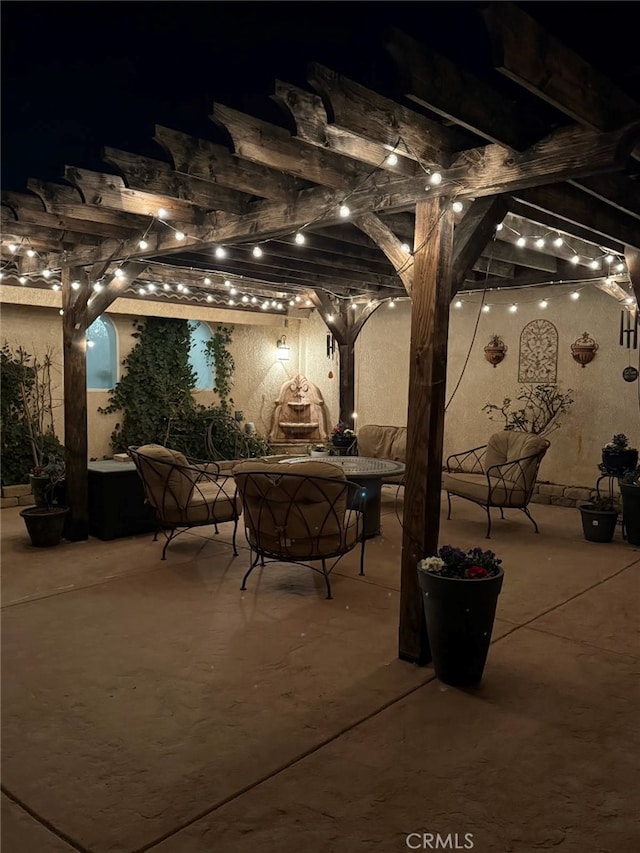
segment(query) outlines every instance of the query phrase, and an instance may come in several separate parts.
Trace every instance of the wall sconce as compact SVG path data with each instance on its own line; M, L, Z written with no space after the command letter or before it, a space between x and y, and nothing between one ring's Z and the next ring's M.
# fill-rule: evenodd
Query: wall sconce
M277 359L281 361L289 360L290 356L290 347L286 343L286 336L282 335L277 341Z
M571 350L574 360L580 364L583 368L592 361L599 347L599 346L585 331L571 346Z

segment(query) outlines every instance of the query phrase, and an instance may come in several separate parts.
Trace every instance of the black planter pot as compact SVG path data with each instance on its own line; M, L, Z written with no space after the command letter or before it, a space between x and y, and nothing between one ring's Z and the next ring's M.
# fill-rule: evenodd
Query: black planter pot
M620 487L622 499L623 522L626 538L629 544L640 546L640 486L625 483L621 483Z
M586 505L581 505L580 509L584 536L586 540L594 542L611 542L615 532L618 515L617 511L609 511L595 510Z
M476 686L481 681L490 644L498 597L502 587L504 573L501 569L497 575L480 579L460 579L443 577L433 573L418 570L418 577L422 595L424 612L434 668L439 680L452 686L467 687Z
M638 450L614 450L602 449L602 463L606 470L615 475L621 475L627 471L634 470L638 463Z
M20 514L24 520L33 547L51 547L59 544L62 537L66 518L69 512L69 507L26 507Z
M332 438L332 443L335 447L340 449L340 455L355 455L356 449L356 435L350 436L334 435Z

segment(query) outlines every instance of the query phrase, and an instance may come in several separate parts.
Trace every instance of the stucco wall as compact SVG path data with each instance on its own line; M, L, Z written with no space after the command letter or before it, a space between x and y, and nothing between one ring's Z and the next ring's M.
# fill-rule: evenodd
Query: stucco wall
M283 382L301 373L318 386L326 404L330 422L338 420L338 362L330 362L326 355L326 326L315 312L305 312L301 319L286 320L280 317L175 305L146 304L136 300L119 299L109 308L108 315L115 327L118 351L119 377L122 371L122 362L135 344L133 320L146 316L177 316L208 322L213 330L217 324L232 325L234 329L230 351L235 361L234 384L231 393L234 410L242 411L246 422L253 422L258 432L267 435L275 402ZM62 323L59 311L59 293L9 288L5 286L0 293L3 297L0 336L12 346L22 345L27 351L41 355L49 346L56 366L54 373L55 421L58 436L64 441L63 381L62 372ZM97 411L109 401L109 391L88 391L88 446L90 458L100 458L111 453L110 436L123 413L106 415ZM276 359L276 342L283 333L290 347L290 361L282 362ZM197 391L196 400L205 406L218 400L214 391ZM7 300L24 298L29 294L31 304L19 304Z
M617 301L593 286L582 288L577 302L568 296L576 287L553 287L492 292L486 300L492 309L487 313L480 312L480 294L463 295L462 308L451 307L448 360L444 454L451 453L485 443L490 433L503 427L503 421L491 421L481 408L488 402L500 404L505 396L515 397L518 391L518 358L520 334L525 324L540 317L551 321L558 330L558 360L557 385L561 390L574 389L575 402L562 421L562 426L550 434L551 445L540 470L540 478L556 483L592 486L597 478L601 447L617 432L625 432L637 447L640 443L640 420L637 382L627 383L622 378L622 370L631 363L638 367L638 352L618 346L621 305ZM410 323L410 302L399 302L393 310L382 306L367 322L358 340L357 351L359 424L373 423L406 424ZM570 345L586 330L600 344L596 357L584 369L572 359ZM494 369L484 358L484 347L493 333L500 335L509 348L505 360ZM519 306L514 315L507 310L513 302ZM540 300L548 299L547 309L539 308Z
M551 447L541 467L540 479L571 485L594 486L601 447L616 432L626 432L637 446L640 442L638 383L624 383L621 373L630 362L638 366L638 352L618 346L620 304L593 286L581 288L579 301L568 298L574 287L554 287L493 292L488 299L492 311L481 313L479 294L464 295L461 309L451 308L444 455L486 442L490 433L503 427L481 411L484 404L517 394L519 336L524 325L535 318L549 319L558 329L559 343L557 384L561 389L574 388L575 402L559 429L550 435ZM236 365L232 397L235 408L262 433L267 434L274 405L282 383L299 372L318 385L327 406L330 426L339 416L339 361L326 358L326 326L315 311L299 319L282 318L176 305L162 305L121 298L108 311L117 331L119 364L135 342L131 336L133 319L148 314L178 316L235 326L231 350ZM393 310L383 305L366 323L356 344L356 406L358 427L368 423L406 424L409 361L410 301L399 301ZM17 296L2 288L1 338L41 354L47 344L53 348L58 368L55 396L62 404L61 323L57 293L13 288ZM109 393L89 391L89 454L94 459L110 453L109 436L120 415L98 415L97 408L107 403ZM583 368L572 359L570 345L586 330L600 343L594 362ZM485 360L483 349L492 333L500 334L509 348L505 360L495 369ZM276 360L276 340L284 333L291 348L289 362ZM63 405L56 410L57 431L63 440ZM198 400L206 405L216 398L212 392L198 392ZM465 363L477 320L479 324L466 367ZM508 305L518 302L517 314L508 313ZM30 305L14 304L17 298L31 300ZM549 306L542 310L537 303L547 297Z

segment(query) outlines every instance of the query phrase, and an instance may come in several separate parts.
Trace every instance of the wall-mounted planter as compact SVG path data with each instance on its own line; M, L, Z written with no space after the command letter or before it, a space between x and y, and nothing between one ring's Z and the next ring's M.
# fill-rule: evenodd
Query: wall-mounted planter
M574 360L580 364L583 368L592 361L599 347L599 345L585 331L571 346L571 350Z
M507 347L499 336L493 336L489 342L484 348L485 359L495 368L500 363L504 360L507 349Z

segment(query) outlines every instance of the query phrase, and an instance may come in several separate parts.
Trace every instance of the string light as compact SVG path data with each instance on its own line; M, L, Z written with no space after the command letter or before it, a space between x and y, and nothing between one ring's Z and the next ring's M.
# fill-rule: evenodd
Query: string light
M436 171L431 174L429 180L430 184L434 186L440 185L442 182L442 176L440 172Z
M580 294L578 291L574 291L570 294L570 298L575 301L579 299L580 298Z
M526 238L522 236L520 236L516 241L516 245L519 247L524 247L526 244Z
M562 238L558 236L558 237L554 239L553 244L554 246L558 248L562 246L564 242Z
M461 300L457 300L454 305L454 306L456 309L460 309L461 308L463 303L462 302Z
M79 290L81 286L81 285L79 281L73 281L71 284L71 288L75 291Z
M143 250L147 249L149 244L148 243L145 239L141 239L138 244L139 248Z
M254 246L252 250L252 255L257 258L262 256L263 255L263 251L260 246Z
M389 165L393 166L397 165L398 161L398 158L396 154L392 152L387 157L385 162Z
M297 232L294 237L295 243L299 245L303 245L306 241L305 237L301 232Z
M351 212L349 207L345 204L342 204L339 209L339 213L340 217L345 218L349 217Z
M518 309L518 307L515 303L511 305L508 310L512 313L516 313Z
M548 301L545 299L544 299L539 302L539 307L542 309L546 309L548 306Z
M222 259L222 258L226 257L227 253L223 246L217 246L215 249L214 253L216 258Z
M160 207L157 212L157 217L162 220L167 219L169 214L167 210L161 207Z
M462 202L458 201L454 201L456 202L453 202L452 207L453 211L457 213L461 212L463 210L463 206Z

